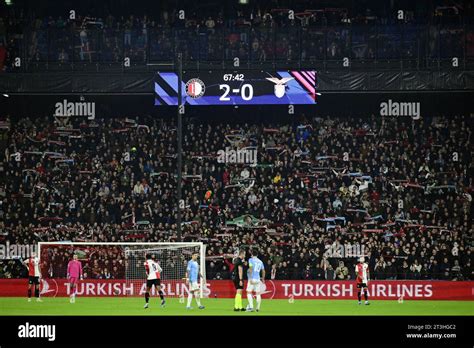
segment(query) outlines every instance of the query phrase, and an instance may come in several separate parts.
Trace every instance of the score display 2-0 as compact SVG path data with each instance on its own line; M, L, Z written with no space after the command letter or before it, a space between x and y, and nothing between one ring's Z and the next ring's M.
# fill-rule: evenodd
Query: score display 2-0
M294 104L316 104L317 75L315 71L301 71L292 70L271 72L259 71L231 72L205 71L183 71L183 80L181 84L182 102L185 105L248 105L279 104L283 105ZM178 76L173 72L158 72L155 76L154 82L155 106L165 105L174 106L178 105Z

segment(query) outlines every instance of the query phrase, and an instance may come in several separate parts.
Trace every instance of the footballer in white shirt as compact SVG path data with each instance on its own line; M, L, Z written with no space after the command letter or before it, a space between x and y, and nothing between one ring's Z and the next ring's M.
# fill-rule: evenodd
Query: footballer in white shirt
M355 267L356 278L358 293L358 303L360 306L361 302L361 291L364 290L365 305L369 305L368 298L368 285L370 272L369 271L369 267L367 263L365 263L365 258L360 256L359 261L359 262Z
M154 260L154 256L151 254L146 254L146 260L144 263L144 265L147 277L147 282L146 286L145 299L146 302L144 307L145 309L149 307L149 303L150 291L154 285L156 290L157 290L161 300L161 306L164 307L166 302L164 298L164 294L161 288L161 275L162 269L158 263Z

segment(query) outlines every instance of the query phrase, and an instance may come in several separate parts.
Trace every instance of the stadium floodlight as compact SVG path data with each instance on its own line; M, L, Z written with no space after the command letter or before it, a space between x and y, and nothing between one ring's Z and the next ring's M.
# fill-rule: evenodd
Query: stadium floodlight
M9 96L9 95L5 93L1 95L5 96L4 97L8 98Z
M106 261L110 268L114 265L120 268L114 280L121 283L126 290L119 295L132 296L143 296L147 277L144 265L147 254L151 254L160 265L162 269L161 278L164 292L166 297L181 297L188 291L185 277L187 264L193 253L198 252L201 276L200 281L200 288L201 298L207 295L206 287L205 252L205 245L200 242L178 242L174 243L168 242L161 243L85 242L38 242L38 253L40 260L42 277L46 280L57 280L67 278L67 262L61 262L61 257L72 257L73 252L79 256L83 268L91 270L98 265L102 265ZM90 273L84 280L85 282L92 277ZM117 294L108 293L109 297Z
M244 5L245 5L249 4L249 0L239 0L239 4Z

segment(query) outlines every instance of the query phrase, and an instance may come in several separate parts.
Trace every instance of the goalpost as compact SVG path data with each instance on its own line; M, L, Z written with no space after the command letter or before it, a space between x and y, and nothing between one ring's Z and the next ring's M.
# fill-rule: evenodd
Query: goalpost
M193 252L199 252L198 262L200 266L200 295L204 298L206 285L205 252L206 246L201 242L179 242L173 243L167 242L153 243L95 242L38 242L38 255L40 259L40 265L43 278L62 279L67 278L67 265L75 252L82 264L84 275L84 281L92 279L107 279L109 272L113 278L109 279L125 282L127 289L133 290L123 295L139 296L143 291L146 278L144 263L146 254L152 254L163 270L161 274L162 289L167 297L179 297L186 296L185 292L189 291L185 278L187 264ZM154 288L151 293L155 294Z

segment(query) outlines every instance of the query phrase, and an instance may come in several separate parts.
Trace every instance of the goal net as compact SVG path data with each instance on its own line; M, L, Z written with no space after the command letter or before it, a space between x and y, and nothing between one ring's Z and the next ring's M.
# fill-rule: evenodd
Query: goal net
M207 296L206 286L205 253L205 245L199 242L193 243L112 243L72 242L39 242L38 251L43 282L47 283L49 278L57 283L59 279L64 281L59 283L67 287L67 265L75 253L83 267L84 280L78 283L78 295L125 296L143 296L146 288L146 274L144 265L146 253L154 256L154 260L159 263L162 269L161 278L162 289L166 297L186 297L189 289L185 279L187 264L194 252L198 252L201 277L199 278L201 297ZM151 295L157 295L156 290L152 289ZM100 285L102 289L93 290Z

